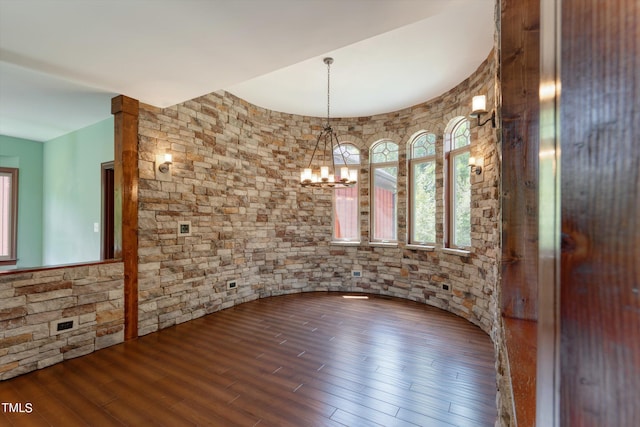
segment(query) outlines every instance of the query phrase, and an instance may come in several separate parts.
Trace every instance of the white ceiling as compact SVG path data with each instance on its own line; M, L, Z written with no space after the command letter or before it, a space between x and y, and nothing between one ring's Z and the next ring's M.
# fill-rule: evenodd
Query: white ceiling
M208 93L224 89L252 103L275 111L316 116L326 116L326 67L321 59L330 55L336 60L331 68L331 117L363 116L398 110L436 97L468 77L489 54L494 41L494 0L54 0L0 0L0 134L41 141L45 141L110 117L110 98L121 93L154 106L167 107Z

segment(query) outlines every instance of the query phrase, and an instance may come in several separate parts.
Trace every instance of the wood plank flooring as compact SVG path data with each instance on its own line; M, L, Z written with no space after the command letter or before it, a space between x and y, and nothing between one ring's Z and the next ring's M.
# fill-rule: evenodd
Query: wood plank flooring
M119 345L0 383L0 402L32 406L32 413L18 413L0 410L0 425L15 426L349 426L459 426L468 427L493 426L496 419L494 351L489 337L470 323L451 314L419 303L375 296L364 299L348 299L337 293L306 293L264 299L244 304Z

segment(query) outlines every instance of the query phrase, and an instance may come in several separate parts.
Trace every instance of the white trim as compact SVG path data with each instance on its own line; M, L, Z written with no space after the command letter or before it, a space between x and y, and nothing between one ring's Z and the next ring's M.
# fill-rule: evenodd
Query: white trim
M440 251L447 254L460 256L465 257L466 257L470 256L471 252L467 250L448 248L440 248Z
M330 245L341 246L360 246L361 242L359 241L335 241L335 240L330 242Z
M429 245L409 244L408 244L404 246L407 249L414 250L429 251L433 251L437 248L435 246Z

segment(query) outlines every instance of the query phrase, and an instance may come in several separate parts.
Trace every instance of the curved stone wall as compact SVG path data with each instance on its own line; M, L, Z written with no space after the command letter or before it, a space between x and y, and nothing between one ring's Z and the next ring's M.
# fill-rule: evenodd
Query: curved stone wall
M484 172L472 185L472 247L467 255L441 249L444 228L438 227L438 246L430 251L406 245L407 193L407 141L420 129L438 134L437 171L438 199L443 201L443 132L450 119L469 114L472 95L487 94L491 106L496 92L496 65L494 52L469 78L442 96L403 110L375 116L332 120L332 125L342 141L352 142L361 149L362 168L359 182L362 240L359 245L340 245L331 243L331 192L299 187L299 172L307 163L324 119L273 112L248 103L228 93L214 93L165 109L141 105L139 132L140 179L139 198L139 331L142 335L256 298L295 292L324 290L368 292L406 298L434 305L464 317L493 335L499 310L496 302L499 264L499 153L496 132L490 125L478 127L471 121L472 156L484 159ZM392 246L368 244L369 196L368 148L379 139L391 139L400 146L398 209L400 244ZM173 153L171 176L156 173L154 165L157 154ZM191 222L191 236L178 237L177 228L180 221ZM440 225L443 219L443 205L440 201L437 214ZM237 289L227 290L227 281L237 280ZM353 269L362 270L362 278L351 278ZM449 291L443 290L443 283L451 286Z

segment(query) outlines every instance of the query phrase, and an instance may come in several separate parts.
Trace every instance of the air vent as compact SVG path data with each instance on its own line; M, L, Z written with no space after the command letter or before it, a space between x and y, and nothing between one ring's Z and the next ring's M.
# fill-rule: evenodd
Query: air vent
M77 315L73 317L58 319L54 320L49 323L49 327L50 335L52 336L63 333L71 331L78 329L78 324L79 320Z
M73 328L74 322L73 320L69 320L69 321L58 322L56 329L58 331L62 331L66 330L71 329Z

